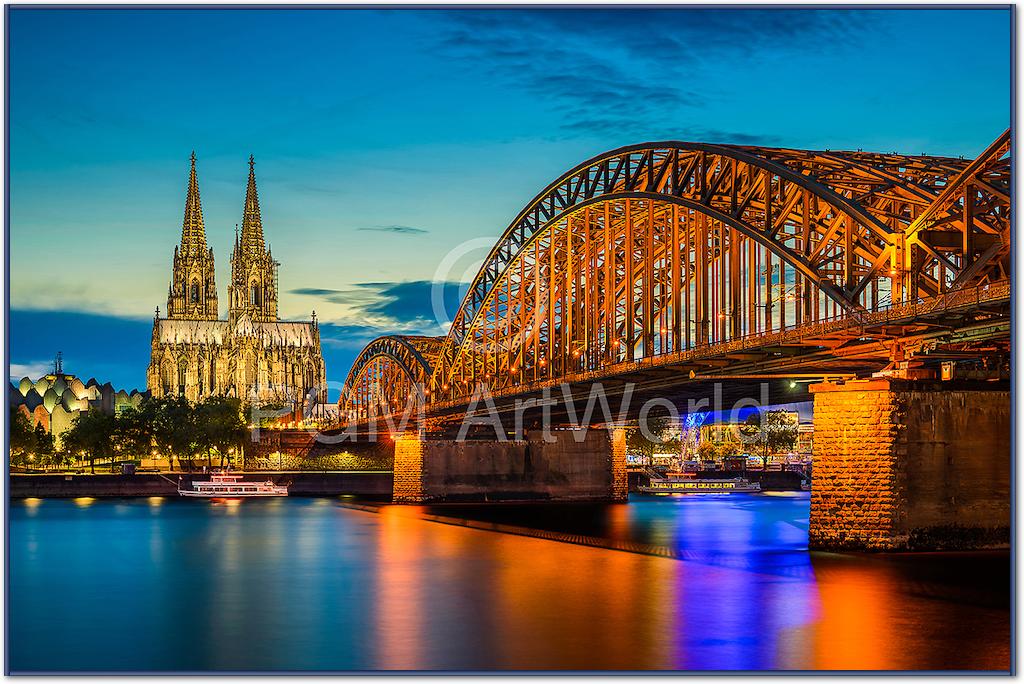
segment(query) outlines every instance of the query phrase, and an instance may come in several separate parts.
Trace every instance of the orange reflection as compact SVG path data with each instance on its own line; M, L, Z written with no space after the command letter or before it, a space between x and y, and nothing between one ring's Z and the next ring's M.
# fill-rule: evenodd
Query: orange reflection
M895 598L891 584L884 574L861 566L838 565L818 571L821 619L815 630L815 667L819 669L884 669L901 667L901 652L892 652L889 632L892 624L888 609Z
M674 560L511 535L492 535L496 554L494 603L495 619L505 636L500 641L499 668L551 669L648 669L668 667L673 659L674 601L658 594L675 584L674 576L680 566Z
M430 626L425 623L422 608L422 581L419 564L422 557L422 533L415 526L426 524L409 517L418 511L419 507L384 506L379 514L380 527L376 585L376 625L377 667L381 669L414 669L423 667L424 657L421 635Z
M608 505L607 512L608 535L611 539L629 539L630 525L632 518L631 509L628 503Z
M820 619L813 627L814 667L820 669L972 669L1005 670L1009 668L1010 625L1008 612L995 606L978 605L979 596L985 603L984 590L950 585L938 577L916 574L920 560L913 559L903 567L897 559L868 559L849 556L815 562L821 608Z

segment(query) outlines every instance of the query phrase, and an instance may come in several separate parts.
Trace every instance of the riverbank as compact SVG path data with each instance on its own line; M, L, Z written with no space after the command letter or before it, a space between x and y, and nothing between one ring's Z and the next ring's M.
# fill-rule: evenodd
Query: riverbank
M791 471L721 470L717 471L708 470L696 472L695 477L702 479L730 479L742 477L752 482L760 483L762 491L775 491L779 492L792 491L801 491L801 484L805 479L799 472ZM640 486L648 486L650 479L646 473L639 471L630 471L628 474L629 492L636 492Z
M11 499L36 498L118 497L176 496L179 476L185 482L195 479L207 479L208 475L197 473L140 473L132 475L106 474L12 474L9 478L9 491ZM353 495L373 499L390 500L392 489L392 473L388 471L310 471L298 472L263 471L249 474L250 479L270 478L277 483L288 483L290 496L322 496Z

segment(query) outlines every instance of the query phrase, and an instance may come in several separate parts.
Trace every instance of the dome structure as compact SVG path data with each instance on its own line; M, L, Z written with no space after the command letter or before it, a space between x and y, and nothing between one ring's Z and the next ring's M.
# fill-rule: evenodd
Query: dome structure
M57 394L52 387L47 389L43 395L43 405L47 411L52 411L55 406L60 402L60 395Z
M23 403L28 409L29 411L33 411L43 403L42 396L38 393L34 387L25 395Z
M69 387L78 399L86 399L87 393L85 386L79 378L74 377L69 384Z
M108 382L100 384L92 377L85 383L74 375L61 372L59 365L55 365L56 372L48 374L34 381L27 376L15 383L9 383L9 399L11 407L22 412L36 428L40 426L54 437L54 444L60 449L62 433L71 427L79 415L94 408L112 415L119 407L129 406L140 407L143 401L151 395L147 392L117 390Z

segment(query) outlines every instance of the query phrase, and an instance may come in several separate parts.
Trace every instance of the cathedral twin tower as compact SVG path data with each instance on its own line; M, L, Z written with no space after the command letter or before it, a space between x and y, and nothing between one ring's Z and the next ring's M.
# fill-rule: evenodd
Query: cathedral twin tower
M315 403L324 400L325 373L317 322L281 322L278 317L278 265L265 243L252 156L249 161L249 172L241 230L236 229L228 291L228 321L220 320L213 251L207 244L196 170L196 156L192 154L180 244L175 248L165 319L157 313L154 322L151 359L147 374L147 384L154 397L181 395L194 402L213 395L233 396L255 404L280 404L298 409L300 402Z

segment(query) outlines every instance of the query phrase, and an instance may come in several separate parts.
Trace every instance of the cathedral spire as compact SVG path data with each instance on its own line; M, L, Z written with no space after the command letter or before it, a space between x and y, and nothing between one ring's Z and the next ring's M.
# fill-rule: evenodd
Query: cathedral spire
M191 161L183 223L182 231L181 250L182 254L201 254L207 250L206 238L196 171L196 156L194 150L191 155Z
M194 150L190 157L190 170L186 198L181 243L175 247L172 265L172 276L169 285L167 304L167 318L172 319L217 320L218 311L213 251L207 245L196 171L196 156Z
M229 320L233 323L246 314L254 322L278 321L277 282L277 265L265 242L254 170L254 157L249 157L249 173L240 236L236 232L236 241L231 260L231 283L229 287Z
M264 237L254 170L254 157L250 154L249 165L249 174L244 209L241 233L241 245L243 250L253 253L262 253L264 249Z

